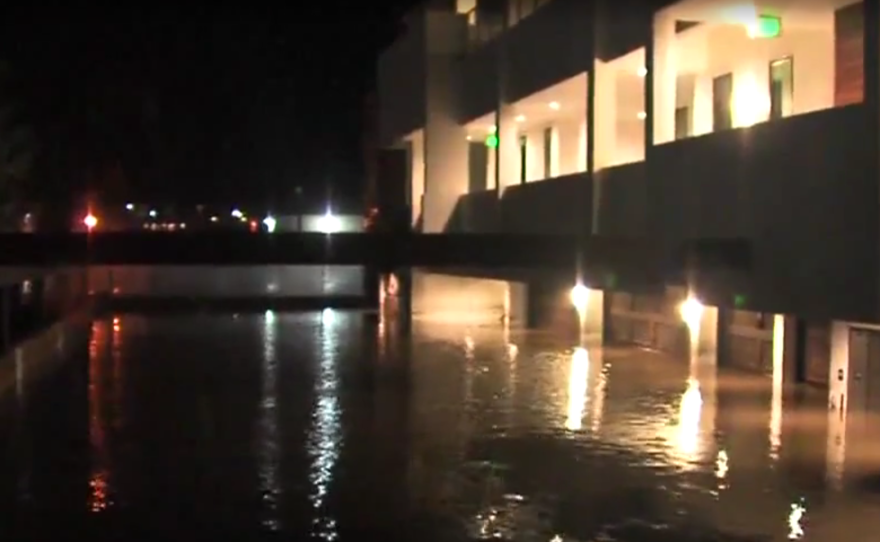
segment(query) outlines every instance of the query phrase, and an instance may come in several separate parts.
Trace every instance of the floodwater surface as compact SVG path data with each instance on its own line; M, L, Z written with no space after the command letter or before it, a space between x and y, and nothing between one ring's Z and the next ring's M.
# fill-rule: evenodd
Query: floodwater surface
M632 348L576 348L538 334L507 332L499 327L416 326L408 338L360 313L326 311L313 313L156 317L120 316L93 322L88 352L66 364L58 376L13 399L3 418L4 462L0 468L0 535L9 540L192 540L206 536L230 539L347 540L381 537L387 540L658 541L873 540L880 500L868 481L880 464L869 450L849 463L821 391L782 392L769 377L719 372Z

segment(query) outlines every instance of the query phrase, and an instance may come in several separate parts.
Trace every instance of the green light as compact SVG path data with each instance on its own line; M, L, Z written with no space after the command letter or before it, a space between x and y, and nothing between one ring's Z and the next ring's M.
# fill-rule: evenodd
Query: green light
M618 279L616 274L612 272L606 274L605 281L605 285L607 289L613 289L617 288L618 284Z
M766 15L759 15L756 24L750 30L750 36L757 39L766 39L778 37L781 33L781 19L778 17Z
M497 147L499 142L498 138L496 134L491 134L486 137L485 141L485 145L490 148L495 148Z
M745 307L747 302L746 300L746 296L741 294L736 294L734 297L734 307L737 309L741 309Z

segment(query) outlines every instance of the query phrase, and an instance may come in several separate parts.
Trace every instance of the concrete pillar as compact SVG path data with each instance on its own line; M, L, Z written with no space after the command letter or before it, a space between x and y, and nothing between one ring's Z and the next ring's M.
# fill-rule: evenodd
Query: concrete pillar
M498 156L499 164L499 178L500 194L506 187L520 184L521 174L521 168L518 124L516 122L513 107L508 104L503 104L499 118L498 132L499 138Z
M454 58L440 55L432 55L428 58L426 86L428 90L426 124L424 131L425 195L423 214L424 218L424 233L437 233L445 231L449 226L459 198L468 192L468 146L466 129L458 123L454 113L454 93L457 88L455 81L457 66Z
M832 485L836 486L842 483L845 467L847 451L847 434L849 402L848 378L850 353L849 348L849 324L836 321L831 323L830 366L829 370L828 403L828 427L826 449L826 470L828 478Z
M581 326L581 334L582 340L585 345L600 345L604 343L605 325L605 291L597 289L590 289L587 305Z
M674 15L668 8L655 14L653 24L653 34L652 38L653 50L651 72L649 79L652 85L651 93L653 105L651 113L653 117L653 145L662 144L674 140L675 130L676 83L677 77L677 71L675 21Z
M528 323L528 288L526 283L507 281L504 304L505 318L509 326L514 327L527 327Z
M594 146L594 172L614 165L617 148L617 96L616 71L607 63L597 60L595 64L595 83L596 87L594 96L595 102L594 125L593 130Z
M705 306L703 311L700 323L698 336L696 338L695 351L701 362L712 364L717 364L719 325L719 307Z

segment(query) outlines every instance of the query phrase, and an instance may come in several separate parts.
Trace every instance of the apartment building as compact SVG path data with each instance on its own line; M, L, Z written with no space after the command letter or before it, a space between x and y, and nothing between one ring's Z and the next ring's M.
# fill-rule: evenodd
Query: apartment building
M639 11L638 3L571 0L461 0L427 2L406 16L407 31L379 59L379 137L383 146L407 150L412 221L424 232L477 232L580 233L611 238L646 238L670 249L685 240L717 238L748 239L755 254L751 271L706 284L672 281L660 292L625 291L615 284L588 284L593 295L602 295L604 336L670 350L684 349L678 307L685 297L698 297L718 334L706 339L727 361L769 373L784 366L787 379L811 381L864 402L880 400L865 390L880 388L880 84L879 0L685 0Z

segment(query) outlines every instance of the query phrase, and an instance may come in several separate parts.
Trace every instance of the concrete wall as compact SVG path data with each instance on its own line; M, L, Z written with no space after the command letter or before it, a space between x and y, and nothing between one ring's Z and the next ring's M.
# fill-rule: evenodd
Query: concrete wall
M527 183L546 180L555 177L585 172L587 164L586 119L585 110L570 114L562 115L558 118L530 126L516 135L526 137L526 173L525 178ZM549 176L545 175L545 133L547 129L551 129ZM517 155L507 157L515 161L509 167L520 172L521 166L519 151Z
M514 312L509 315L513 321L524 321L524 315L515 313L523 311L523 299L524 293L522 285L496 280L480 279L413 271L413 305L412 312L414 320L442 323L462 323L472 325L500 326L509 310Z
M426 12L421 8L410 13L405 22L407 29L405 34L401 36L380 55L377 66L377 76L379 124L379 145L389 145L405 135L425 125L427 88L426 90L427 53L426 32Z
M771 61L793 56L794 74L793 114L803 114L834 106L834 78L834 11L830 8L822 12L817 6L805 3L801 14L795 10L786 18L784 33L777 39L751 39L747 33L747 24L730 20L723 10L706 9L695 19L676 11L676 5L657 13L654 20L653 90L654 126L653 140L658 145L675 139L674 121L676 106L691 106L693 134L700 135L712 131L712 78L729 73L733 76L733 94L732 109L734 126L743 127L766 121L769 113L769 66ZM705 24L675 34L675 19L703 20Z
M359 296L364 294L363 268L359 266L242 266L216 267L194 266L96 266L89 269L89 289L94 292L106 292L112 289L118 296L200 296L220 298L255 296L313 297L322 295Z
M746 294L754 310L819 318L844 317L867 322L877 318L877 207L878 195L876 149L871 147L870 132L877 129L861 104L792 117L784 120L649 148L647 171L648 230L662 242L671 243L690 238L745 238L752 241L755 252L754 268Z
M553 234L576 234L580 232L588 232L592 223L592 185L588 174L582 173L527 184L512 186L505 189L501 201L502 226L505 233Z
M613 343L634 344L661 351L677 357L687 358L689 351L688 332L679 315L679 306L682 300L680 296L657 294L652 295L615 292L610 296L606 335Z
M595 189L598 220L598 227L595 234L614 237L640 237L648 234L646 221L648 208L646 167L644 162L602 169L593 175Z

